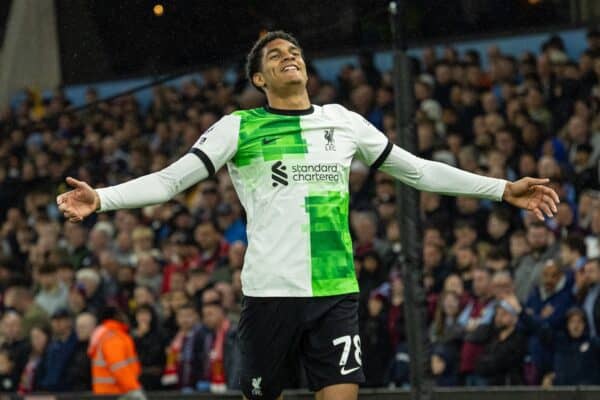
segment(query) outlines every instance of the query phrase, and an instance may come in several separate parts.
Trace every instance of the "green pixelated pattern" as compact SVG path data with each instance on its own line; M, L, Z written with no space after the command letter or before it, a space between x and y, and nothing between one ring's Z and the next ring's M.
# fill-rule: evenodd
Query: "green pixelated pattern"
M359 292L353 261L352 244L348 223L349 194L346 192L330 191L322 194L312 195L305 198L305 208L309 216L312 286L313 296L326 296L344 293Z
M249 165L256 160L268 161L281 160L285 158L302 158L307 151L307 144L301 135L300 116L288 116L269 113L263 108L249 110L237 111L233 113L241 117L238 147L237 153L232 161L238 168Z

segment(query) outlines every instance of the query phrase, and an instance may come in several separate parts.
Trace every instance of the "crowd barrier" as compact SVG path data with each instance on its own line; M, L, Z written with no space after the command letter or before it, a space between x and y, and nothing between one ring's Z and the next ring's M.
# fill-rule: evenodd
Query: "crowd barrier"
M596 400L600 399L600 386L579 386L575 387L562 387L546 389L535 387L497 387L475 388L437 388L432 392L430 400ZM209 394L195 393L185 394L178 392L153 392L148 394L148 400L200 400L241 399L240 392L231 392L219 394ZM96 399L117 400L112 396L94 396L90 393L65 393L53 395L30 395L22 397L9 395L0 396L0 400L89 400ZM362 389L359 396L359 400L411 400L411 393L407 390L373 389ZM314 395L307 391L285 391L284 400L303 400L314 399Z

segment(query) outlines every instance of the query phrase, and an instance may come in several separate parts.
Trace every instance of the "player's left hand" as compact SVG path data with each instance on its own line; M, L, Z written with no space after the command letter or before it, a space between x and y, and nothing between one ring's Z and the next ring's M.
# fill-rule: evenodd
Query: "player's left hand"
M553 217L557 211L557 205L560 201L556 192L552 189L546 186L550 181L549 179L539 179L527 177L514 182L507 182L503 196L503 200L514 206L533 212L541 221L544 221L544 214L549 217Z

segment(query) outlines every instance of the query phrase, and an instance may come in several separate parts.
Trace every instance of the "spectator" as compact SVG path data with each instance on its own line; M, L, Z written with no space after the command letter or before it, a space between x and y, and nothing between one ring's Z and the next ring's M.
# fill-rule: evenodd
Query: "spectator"
M40 287L40 290L35 298L36 303L44 309L48 315L52 315L59 310L67 307L68 289L63 283L58 281L56 266L52 265L44 265L38 271L38 279Z
M227 318L223 305L220 301L204 302L202 309L202 320L204 324L209 331L212 338L208 357L209 361L208 374L204 374L210 383L210 392L221 392L225 390L239 390L240 368L239 350L237 346L237 326Z
M546 225L540 222L533 222L527 229L527 234L526 238L530 248L530 252L524 256L516 267L515 272L515 288L518 299L523 302L527 299L533 288L539 281L539 277L544 266L547 260L554 258L558 250L558 246L552 243L550 233Z
M72 315L76 315L80 313L88 310L87 302L85 294L85 289L81 284L76 286L72 286L69 291L68 304L67 309Z
M522 384L522 362L526 348L526 339L522 333L517 330L518 314L517 310L506 300L500 300L496 305L496 311L493 325L488 326L487 338L485 348L482 354L478 360L475 369L476 373L483 377L488 385L494 386L515 385Z
M600 208L596 207L591 213L591 217L589 233L585 240L587 249L587 255L590 257L600 257Z
M594 338L599 336L600 322L600 260L596 258L587 261L583 269L582 282L578 284L578 298L580 301L580 305L585 313L590 337Z
M571 234L561 241L560 250L560 257L562 265L572 274L576 273L582 269L586 263L586 249L584 239L579 235Z
M474 223L466 219L462 219L457 221L453 226L453 233L455 240L452 246L452 254L455 255L458 248L471 247L475 245L478 239L478 233Z
M169 303L166 303L162 309L163 315L163 326L168 337L171 338L175 335L179 328L176 316L178 309L190 302L190 296L183 290L172 290L167 297ZM201 292L197 294L200 295L200 299L198 304L201 304Z
M85 297L86 310L91 312L98 313L107 300L102 290L102 280L99 273L95 269L89 268L81 268L76 275L76 287L82 290Z
M460 303L459 308L460 306L461 311L467 304L472 299L470 293L466 291L463 280L456 274L454 273L449 275L446 279L444 283L443 291L451 291L455 293L459 296Z
M463 328L458 322L458 318L461 311L460 299L457 293L453 291L443 291L439 300L430 332L430 342L439 344L438 348L445 347L448 351L443 354L453 355L457 358L462 342L463 332Z
M369 294L378 287L385 281L387 275L382 265L382 261L378 253L372 250L365 253L359 258L360 262L360 266L357 275L360 291L359 295L361 300L360 303L364 306L358 311L361 317L366 315L367 307L367 300L362 299L368 298Z
M133 400L145 400L145 396L142 391L138 379L141 369L133 341L128 333L128 328L126 324L127 318L123 312L114 306L107 306L101 311L100 318L101 324L95 328L90 339L88 354L92 362L92 388L95 395L126 395Z
M487 222L487 236L489 243L496 247L501 251L508 253L509 247L510 214L504 209L496 209L490 213Z
M61 391L68 390L67 382L63 378L66 370L72 359L77 343L77 337L73 329L73 324L70 313L65 309L58 309L51 317L52 337L39 367L39 377L37 386L40 390L47 391Z
M351 215L351 222L352 230L356 237L354 245L354 251L357 256L362 256L371 251L375 251L378 255L380 259L386 259L389 248L386 242L378 238L377 237L377 218L375 214L371 212L363 211L365 212L358 212Z
M387 300L381 292L374 290L369 297L367 307L367 314L361 327L360 338L361 336L361 349L363 353L363 365L366 381L364 385L367 387L378 387L385 386L388 379L387 372L390 361L390 356L392 350L387 323L388 317L385 309Z
M77 224L69 224L67 221L64 226L64 234L67 241L67 245L66 247L68 254L68 261L77 269L78 269L89 264L91 254L86 245L88 234L87 230L83 225Z
M241 308L236 302L236 298L233 286L227 282L217 282L214 284L214 288L219 294L221 299L221 303L226 314L226 316L231 322L235 323L239 322Z
M492 247L487 254L484 261L484 266L489 269L495 272L510 271L510 257L507 252L497 247Z
M472 292L473 290L473 271L479 266L479 262L476 249L471 245L463 245L455 249L454 266L454 271L460 276L467 291Z
M51 331L49 326L45 325L35 325L30 331L30 340L31 346L27 362L20 377L20 380L18 386L18 391L21 395L35 391L37 388L37 384L36 380L38 375L38 368L51 338Z
M525 232L521 230L517 230L510 235L510 239L509 250L511 259L510 266L511 270L516 270L516 268L521 262L523 258L529 254L531 250L528 242L527 241Z
M223 236L227 243L231 244L237 241L240 241L245 244L247 243L246 231L246 227L241 217L237 216L232 206L228 203L220 203L216 210L217 218L217 222L219 229L223 232Z
M212 276L214 281L222 281L231 282L232 275L235 270L241 270L243 266L244 257L246 250L246 245L241 241L233 241L229 247L228 255L227 260L227 264L220 267L215 270Z
M558 213L557 211L556 217L549 225L557 238L563 239L568 237L570 235L574 235L581 234L579 229L575 223L575 216L574 211L571 205L566 202L560 203L557 207Z
M590 338L586 330L586 321L584 312L578 308L572 308L566 314L566 330L556 330L546 323L532 317L518 308L521 320L526 329L534 332L543 339L548 346L552 346L555 350L553 358L553 368L544 376L543 386L562 385L594 385L600 382L599 366L600 358L597 354L600 350L600 345L597 338Z
M196 242L200 247L200 251L192 263L192 268L200 268L211 274L219 264L226 258L229 246L220 233L215 223L210 220L204 220L197 225L194 232L194 238Z
M495 301L500 301L505 299L515 294L514 283L510 272L503 270L501 270L494 273L491 283L494 295Z
M142 370L139 379L142 386L149 391L162 389L161 378L166 359L165 353L166 343L166 339L160 327L159 321L156 312L151 304L141 304L136 307L135 314L135 327L132 332L136 348L140 349L139 358Z
M155 256L148 252L149 253L140 253L137 257L137 263L135 275L135 281L136 285L145 286L149 286L154 292L159 292L162 286L163 276L161 272L161 266L159 260Z
M450 269L446 264L444 258L444 246L436 243L426 243L423 247L423 267L425 279L430 278L431 282L425 284L426 289L435 293L438 293L442 287L445 280L450 273Z
M139 226L134 228L132 234L133 252L136 254L150 252L154 247L154 233L149 227Z
M389 278L389 302L387 312L387 323L392 351L394 351L400 344L405 342L406 326L404 308L404 284L401 275L397 269L392 269Z
M475 373L475 367L484 349L483 345L477 340L477 331L487 325L491 324L494 316L494 311L495 303L493 300L491 289L491 275L489 271L483 268L476 268L473 272L473 291L474 299L469 302L461 313L458 320L459 325L464 329L464 341L461 350L460 357L461 361L459 371L464 376L466 384L470 386L478 386L485 385L485 381L479 375Z
M161 380L162 384L167 387L174 387L179 389L194 390L203 377L207 377L206 365L205 361L208 355L206 352L206 334L205 329L201 324L199 320L198 312L192 304L187 303L178 307L176 313L176 318L178 330L175 336L167 347L167 357L165 369ZM205 382L204 389L207 386Z
M456 207L456 223L454 226L454 232L457 242L457 246L468 245L473 245L479 238L483 238L486 231L488 215L489 213L486 209L482 208L480 204L476 199L465 197L458 197L455 199Z
M573 163L574 182L576 193L580 193L586 189L592 189L596 190L600 189L599 185L600 185L598 168L597 164L599 160L593 158L594 149L590 144L585 143L576 145Z
M134 289L133 300L135 304L135 309L141 306L154 306L156 303L156 297L155 293L151 287L141 285L143 286L138 286Z
M20 376L26 364L29 351L29 345L24 335L22 324L22 317L16 312L7 310L4 314L0 323L0 339L2 340L0 344L0 351L5 352L5 357L2 361L4 362L4 373L10 382L6 385L12 389L16 388Z
M49 320L48 315L44 309L36 302L30 289L24 286L12 286L7 288L4 294L4 307L8 309L14 309L23 316L22 323L23 333L28 336L33 326L41 326L49 324Z
M572 294L572 289L567 284L567 278L564 271L556 262L548 260L543 268L541 278L541 284L535 287L528 299L525 305L526 311L534 318L538 320L542 323L546 323L554 329L560 329L564 324L566 311L573 305L574 300ZM552 361L552 349L544 345L543 341L537 336L533 336L529 338L528 351L534 368L529 383L536 382L550 370Z
M433 94L433 98L439 102L442 107L446 107L450 106L450 92L452 84L451 79L451 74L450 65L445 62L441 61L436 64L434 71L435 77L435 86Z
M547 378L546 381L551 380L553 385L597 385L600 381L600 343L598 337L590 338L587 329L585 315L581 309L576 308L569 310L566 317L567 327L567 336L565 339L563 331L553 331L555 352L554 363L554 374Z
M70 391L83 392L87 392L92 390L91 368L91 361L87 353L91 336L97 324L97 320L95 315L88 312L83 312L76 317L75 324L75 331L77 339L77 343L70 361L66 368L64 377L66 384Z

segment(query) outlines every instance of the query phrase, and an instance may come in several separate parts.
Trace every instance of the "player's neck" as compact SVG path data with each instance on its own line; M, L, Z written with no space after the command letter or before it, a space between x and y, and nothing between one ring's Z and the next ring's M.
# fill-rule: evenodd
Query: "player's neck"
M310 99L306 90L303 91L296 93L287 93L285 94L271 93L267 96L269 108L270 107L274 109L287 110L305 110L311 107Z

